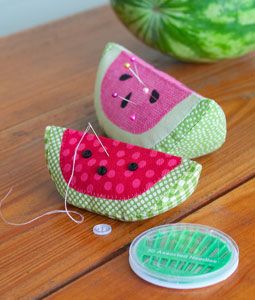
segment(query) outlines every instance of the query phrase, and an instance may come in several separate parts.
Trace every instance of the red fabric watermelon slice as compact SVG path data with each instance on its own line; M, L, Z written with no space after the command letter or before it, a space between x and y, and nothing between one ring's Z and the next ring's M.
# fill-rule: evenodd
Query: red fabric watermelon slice
M169 196L174 194L175 205L184 200L194 189L200 173L201 166L194 162L175 156L110 139L105 137L99 137L110 156L108 157L95 135L87 133L83 138L78 149L74 169L74 175L70 184L69 197L69 202L77 206L116 218L123 219L138 219L137 212L133 213L136 217L132 217L132 206L138 207L139 215L139 219L145 218L159 213L160 210L158 206L160 202L160 208L166 210L173 206L173 199ZM82 137L83 132L74 130L55 127L48 127L46 130L46 153L49 169L53 179L60 193L64 195L69 180L71 176L73 165L73 159L76 148ZM107 213L107 207L108 203L112 208L113 214ZM117 215L122 209L121 218ZM147 209L143 210L143 206L147 206ZM187 194L184 186L187 185ZM152 208L156 202L156 208ZM162 198L165 199L163 204ZM141 216L145 213L145 217Z

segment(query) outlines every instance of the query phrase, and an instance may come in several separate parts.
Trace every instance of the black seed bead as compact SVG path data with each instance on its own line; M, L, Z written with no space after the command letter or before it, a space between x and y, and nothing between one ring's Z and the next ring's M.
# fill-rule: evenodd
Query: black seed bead
M104 166L99 166L97 170L97 173L102 176L106 174L107 172L107 168Z
M130 163L128 166L128 170L133 171L137 170L138 166L138 164L134 162Z
M157 102L158 98L159 100L160 95L157 90L154 89L151 94L150 100L149 98L150 103L154 103Z
M85 158L90 158L92 155L92 151L88 149L86 151L85 149L82 153L82 157Z
M120 76L119 79L120 81L124 81L130 78L132 78L132 76L128 74L124 74Z
M121 102L121 108L125 108L127 106L128 102L129 101L125 101L128 100L130 100L132 93L131 91L125 98L125 99L127 100L123 100Z

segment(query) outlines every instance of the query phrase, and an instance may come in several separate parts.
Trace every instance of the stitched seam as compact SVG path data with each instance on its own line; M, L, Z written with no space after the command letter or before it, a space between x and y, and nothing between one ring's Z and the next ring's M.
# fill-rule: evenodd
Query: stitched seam
M161 143L166 139L170 137L171 138L175 141L174 145L176 145L187 137L201 121L211 110L213 108L209 107L212 106L212 103L210 102L209 101L207 110L201 115L201 117L198 122L196 122L192 128L181 138L177 138L174 136L174 132L177 131L179 126L176 127L173 132L172 132L164 139L158 144L155 146L160 146ZM186 119L184 119L183 121L184 123ZM202 101L198 104L199 105ZM209 98L208 100L210 100ZM205 101L207 101L206 99Z

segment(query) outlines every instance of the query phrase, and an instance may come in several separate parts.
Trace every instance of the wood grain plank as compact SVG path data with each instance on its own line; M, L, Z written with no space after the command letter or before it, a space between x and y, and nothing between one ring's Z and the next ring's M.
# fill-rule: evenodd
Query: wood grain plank
M6 202L4 214L13 221L23 221L52 209L63 209L63 203L48 175L44 157L43 132L46 125L52 124L80 129L85 127L87 121L91 121L98 130L93 107L93 87L98 61L105 43L109 41L115 41L125 45L141 56L208 97L216 98L226 112L229 131L227 141L220 150L199 160L203 165L202 177L197 191L186 203L164 214L150 220L134 223L123 223L85 212L85 224L78 226L72 223L65 215L52 216L25 227L13 227L0 223L0 283L1 295L5 298L30 298L49 292L78 277L112 257L142 231L157 224L175 221L213 200L242 183L254 175L255 116L254 85L255 56L252 54L236 60L226 61L216 64L204 65L182 64L146 47L132 37L118 22L109 8L105 8L86 13L30 31L0 40L0 115L0 153L1 157L0 190L1 196L13 185L15 190ZM91 231L94 224L106 222L112 225L115 234L102 239L94 236Z
M240 254L240 262L237 271L229 278L225 281L213 286L195 290L177 290L158 287L144 281L135 275L130 268L128 262L128 251L71 284L46 299L68 299L72 298L77 299L105 299L107 294L107 299L170 299L174 300L211 299L254 299L255 285L255 278L254 273L255 263L254 259L255 243L254 237L255 233L255 223L254 219L255 211L255 179L250 181L189 216L181 222L202 224L214 227L230 235L238 243Z

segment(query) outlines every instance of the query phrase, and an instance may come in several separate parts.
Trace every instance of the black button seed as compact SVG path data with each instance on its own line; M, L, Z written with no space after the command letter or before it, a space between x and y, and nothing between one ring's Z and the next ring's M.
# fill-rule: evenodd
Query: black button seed
M132 93L131 91L125 98L125 99L121 101L121 108L125 108L127 105L129 100L130 100Z
M107 168L104 166L99 166L97 170L97 173L102 176L106 174L107 172Z
M157 90L153 89L151 95L150 100L149 98L150 103L154 103L158 100L160 96Z
M82 157L85 158L89 158L93 155L92 154L91 150L87 149L88 150L84 150L82 153Z
M128 166L128 170L133 171L137 170L138 166L138 164L134 162L130 163Z
M124 74L120 76L119 79L120 81L124 81L128 79L132 78L132 76L128 74Z

